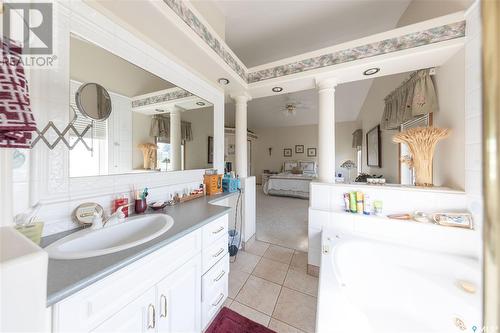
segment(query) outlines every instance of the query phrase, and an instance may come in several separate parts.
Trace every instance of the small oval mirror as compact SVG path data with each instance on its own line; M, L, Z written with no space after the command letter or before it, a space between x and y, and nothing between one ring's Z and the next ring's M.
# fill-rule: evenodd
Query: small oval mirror
M79 87L75 95L76 104L81 113L88 118L99 121L104 121L110 116L112 109L111 99L106 89L97 83L85 83Z

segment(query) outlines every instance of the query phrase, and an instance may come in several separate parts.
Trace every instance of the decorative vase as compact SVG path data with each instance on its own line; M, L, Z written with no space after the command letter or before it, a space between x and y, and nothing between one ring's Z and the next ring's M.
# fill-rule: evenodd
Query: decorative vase
M416 181L415 182L417 186L433 186L433 176L432 172L433 166L433 158L436 145L438 141L447 137L451 134L451 129L428 127L419 127L417 128L412 128L394 135L393 142L398 143L403 143L407 145L411 154L411 163L414 168Z

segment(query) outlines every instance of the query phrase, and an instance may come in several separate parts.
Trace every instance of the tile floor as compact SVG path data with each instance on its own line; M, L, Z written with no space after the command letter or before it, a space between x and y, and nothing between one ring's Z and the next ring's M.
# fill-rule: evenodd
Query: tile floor
M261 186L257 186L256 191L256 235L259 240L306 252L308 248L308 211L309 201L307 200L285 197L273 196L265 195Z
M318 278L307 275L307 253L256 240L246 245L245 251L240 251L231 266L229 278L229 297L226 301L226 306L244 316L280 333L297 332L314 332L316 312Z

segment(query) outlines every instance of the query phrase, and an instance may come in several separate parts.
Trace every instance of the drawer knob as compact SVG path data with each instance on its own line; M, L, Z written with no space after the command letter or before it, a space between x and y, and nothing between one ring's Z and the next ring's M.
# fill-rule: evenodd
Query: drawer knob
M211 304L213 305L211 306L215 307L218 306L223 299L224 298L224 294L222 293L221 293L218 298L216 302Z
M220 280L225 274L225 271L224 270L212 281L216 282Z
M223 247L222 249L221 247L220 250L216 253L212 255L214 258L220 256L224 251Z
M214 231L212 231L213 234L217 234L224 230L224 228L222 225L220 228Z

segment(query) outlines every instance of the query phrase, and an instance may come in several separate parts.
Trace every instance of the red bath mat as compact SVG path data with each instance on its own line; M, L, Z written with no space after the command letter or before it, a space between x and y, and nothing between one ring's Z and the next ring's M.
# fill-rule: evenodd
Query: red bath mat
M266 327L247 318L231 310L224 306L205 332L206 333L276 333L275 331L271 330Z

